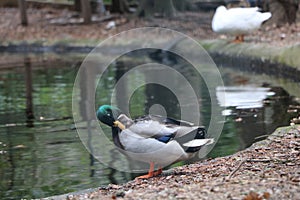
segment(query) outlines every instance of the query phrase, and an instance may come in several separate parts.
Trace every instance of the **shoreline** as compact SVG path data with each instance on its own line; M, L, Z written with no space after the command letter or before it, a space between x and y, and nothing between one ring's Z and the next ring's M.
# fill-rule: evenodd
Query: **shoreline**
M199 44L217 61L219 57L226 58L228 63L242 64L236 62L241 59L243 64L251 61L249 65L257 64L276 65L280 65L300 71L300 43L298 44L286 46L276 47L272 45L258 44L249 43L245 42L240 44L231 43L227 40L215 39L210 40L198 40ZM70 42L60 41L53 42L52 44L45 45L39 41L27 42L22 41L6 44L0 44L0 53L23 54L43 54L47 53L62 54L60 53L67 54L78 53L87 54L93 50L101 41L75 41ZM69 45L71 43L74 45Z
M246 43L246 42L238 44L229 42L225 40L215 39L217 40L204 40L199 42L209 53L214 54L230 57L236 60L238 59L247 57L248 59L257 60L266 63L281 64L287 66L292 67L300 71L300 43L297 44L278 47L272 45L260 44Z
M246 149L229 156L204 160L196 163L173 168L171 173L165 173L160 176L145 180L133 180L121 185L110 184L105 187L95 188L72 193L43 198L56 200L67 199L100 199L98 200L114 199L121 197L124 199L163 199L167 198L176 199L249 199L285 199L297 199L300 192L300 174L298 168L300 164L300 126L294 125L295 126L282 127L278 129L264 140L255 143Z

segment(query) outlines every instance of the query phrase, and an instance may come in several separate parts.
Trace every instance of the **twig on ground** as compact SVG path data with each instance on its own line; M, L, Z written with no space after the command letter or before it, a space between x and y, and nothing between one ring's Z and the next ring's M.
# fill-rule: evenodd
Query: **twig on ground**
M248 159L245 161L250 162L270 162L275 160L272 159Z
M233 176L241 167L247 160L248 159L243 159L239 164L237 168L230 173L227 179L228 180L232 178Z

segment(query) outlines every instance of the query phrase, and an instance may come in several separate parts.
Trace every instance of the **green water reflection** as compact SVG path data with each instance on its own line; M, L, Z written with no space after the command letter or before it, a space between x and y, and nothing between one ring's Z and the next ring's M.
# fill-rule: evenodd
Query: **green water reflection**
M85 148L78 137L72 118L72 99L73 83L79 66L74 64L81 60L67 61L62 60L53 62L50 67L44 63L31 63L28 72L23 62L15 66L0 69L0 193L0 199L40 198L114 183L122 183L132 179L135 175L124 173L108 168L92 157ZM257 136L271 133L276 127L287 124L294 113L288 113L289 105L296 104L292 97L286 96L282 98L270 98L268 103L263 108L244 110L232 109L233 114L226 117L225 125L219 141L208 157L215 157L231 154L250 145ZM156 103L169 106L168 115L175 117L179 116L178 109L178 104L170 93L159 86L152 85L141 87L135 91L130 100L130 112L132 116L142 115L148 112L147 108ZM300 94L299 83L287 80L252 73L237 71L223 66L221 70L226 85L238 85L242 84L235 77L248 80L246 84L259 86L266 82L274 86L280 86L290 93L294 94ZM106 72L106 77L97 87L96 99L99 104L109 103L114 85L124 72L124 68L113 65ZM207 126L210 121L210 98L207 93L207 89L202 80L191 72L187 73L195 88L201 91L201 122ZM126 96L126 87L131 87L132 82L144 81L144 77L133 76L123 89ZM28 74L31 73L31 87L28 86ZM32 112L34 119L28 118L28 111ZM31 93L32 99L28 103L28 92ZM107 134L110 135L110 129L106 127ZM163 92L163 96L159 92Z

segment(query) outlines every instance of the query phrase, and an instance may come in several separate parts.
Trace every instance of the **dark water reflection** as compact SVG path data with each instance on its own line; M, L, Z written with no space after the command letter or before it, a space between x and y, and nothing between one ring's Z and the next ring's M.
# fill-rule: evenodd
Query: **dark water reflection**
M44 63L33 63L25 58L25 62L13 67L0 69L0 195L2 199L39 198L114 183L121 183L133 179L133 175L108 168L92 157L79 140L72 118L72 97L73 83L79 66L73 64L81 60L67 61L62 60L54 62L50 67ZM256 88L267 86L273 94L263 100L262 107L245 108L238 108L233 106L221 108L227 115L224 128L219 141L209 156L214 157L228 155L249 146L261 136L271 133L279 126L288 125L291 117L297 115L299 111L295 111L290 107L297 104L294 97L300 98L299 84L290 80L240 71L226 66L219 66L226 86L243 88L248 87ZM130 99L130 112L132 116L138 116L149 112L149 108L155 104L160 104L167 108L164 112L173 117L181 116L178 112L178 103L171 92L161 86L153 84L137 89ZM141 61L122 60L111 65L106 72L106 79L98 85L96 97L99 104L109 103L114 84L122 75L127 70L127 66L136 66ZM186 76L194 83L193 87L201 91L201 122L207 126L210 120L210 96L206 93L207 89L200 77L195 76L192 71L185 71ZM118 101L126 93L127 87L130 87L131 81L143 81L143 77L132 77L128 84L123 86L120 91ZM82 95L88 95L88 88L82 88ZM152 55L152 60L160 59ZM82 110L83 114L92 114ZM167 63L174 66L178 63Z

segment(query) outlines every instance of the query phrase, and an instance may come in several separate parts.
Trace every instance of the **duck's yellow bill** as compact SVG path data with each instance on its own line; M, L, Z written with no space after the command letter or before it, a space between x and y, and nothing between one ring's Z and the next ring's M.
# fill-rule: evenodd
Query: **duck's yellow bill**
M122 130L124 130L126 127L119 121L117 119L114 123L114 125Z

